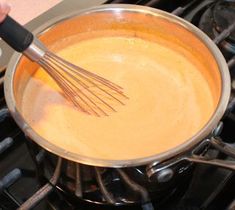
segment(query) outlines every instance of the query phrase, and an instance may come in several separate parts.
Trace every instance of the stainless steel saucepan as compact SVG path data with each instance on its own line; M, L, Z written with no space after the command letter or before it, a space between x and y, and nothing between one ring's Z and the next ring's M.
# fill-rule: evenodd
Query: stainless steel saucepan
M204 33L194 26L186 21L171 14L159 10L141 6L125 5L104 5L84 10L66 14L49 21L33 32L38 38L48 46L64 38L78 34L79 33L89 33L92 37L92 31L100 31L101 35L117 33L121 35L131 34L135 36L140 36L154 41L158 35L170 40L177 45L181 45L184 49L193 53L201 64L206 67L207 71L201 72L207 80L217 106L212 116L201 130L189 139L185 139L184 143L174 148L159 154L144 158L124 160L116 160L96 159L67 151L53 144L47 139L35 132L26 121L22 115L21 104L25 87L32 74L37 70L38 66L30 61L19 53L14 54L8 66L5 76L5 81L4 85L6 101L9 109L13 117L24 133L39 145L48 151L71 162L87 165L108 168L119 168L132 169L140 166L142 171L146 171L147 183L156 180L159 182L168 182L175 175L183 170L180 164L183 162L190 164L194 162L204 163L235 170L235 163L221 160L213 160L203 155L208 148L212 146L228 155L235 157L235 151L231 146L220 141L216 136L220 126L220 121L224 114L228 104L230 95L230 77L226 61L217 46ZM121 177L125 177L122 172L118 171ZM143 180L138 183L146 183Z
M37 65L30 62L20 54L16 53L13 56L7 68L5 79L5 93L7 104L11 113L15 120L25 133L28 136L41 146L53 153L70 160L77 162L95 166L112 167L126 167L147 164L153 162L166 160L190 150L208 136L217 125L226 110L230 94L230 78L227 65L222 55L216 45L202 32L191 24L171 14L158 10L145 7L129 5L105 5L96 7L80 12L75 12L71 14L67 14L49 21L33 32L48 46L66 37L85 32L98 30L104 33L111 33L118 30L120 34L131 33L146 37L153 40L157 36L163 36L168 39L172 40L177 44L181 45L187 50L192 51L203 65L207 67L207 72L202 72L208 80L214 98L217 103L217 106L212 117L203 128L196 133L192 138L186 139L184 144L179 145L171 150L149 157L130 160L109 160L95 159L66 151L50 142L50 139L46 139L35 132L25 120L22 115L21 110L21 102L25 86L31 76L37 68Z

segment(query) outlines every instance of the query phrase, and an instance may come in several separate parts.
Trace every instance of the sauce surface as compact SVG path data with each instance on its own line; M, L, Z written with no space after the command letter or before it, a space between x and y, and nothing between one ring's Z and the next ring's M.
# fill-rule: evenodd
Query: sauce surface
M34 130L49 141L67 151L94 158L114 160L141 158L157 154L173 148L183 143L199 131L207 122L214 112L216 105L213 99L209 85L198 69L203 67L189 60L186 54L179 53L174 47L133 37L114 37L94 38L77 42L58 51L57 54L71 62L114 82L122 87L129 100L125 101L126 105L118 107L118 111L107 117L95 117L80 112L64 98L58 86L43 69L39 68L29 81L25 89L22 104L22 109L24 117Z

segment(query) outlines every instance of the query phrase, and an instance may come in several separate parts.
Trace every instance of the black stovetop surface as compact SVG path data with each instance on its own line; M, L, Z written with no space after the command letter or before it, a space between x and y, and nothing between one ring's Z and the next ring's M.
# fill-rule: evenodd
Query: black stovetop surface
M27 140L24 135L17 126L11 117L6 106L3 93L3 81L4 70L0 74L0 158L0 210L13 210L17 208L41 187L41 180L39 182L35 164L28 150ZM235 209L235 205L232 203L235 198L235 176L233 172L227 170L201 165L196 165L194 173L186 192L179 197L160 206L154 202L155 210L200 210L198 209L214 210ZM138 0L134 1L114 0L105 3L127 3L145 5L161 9L178 15L199 26L213 39L217 37L219 33L215 35L208 27L210 25L211 13L211 8L215 6L219 1L205 0L189 0ZM124 207L102 206L81 202L74 204L64 195L59 190L56 189L38 204L34 209L47 209L70 210L75 209L79 210L90 209L142 209L138 206ZM221 136L223 140L231 143L235 143L235 115L232 107L230 112L223 119L224 126ZM234 48L226 48L224 42L218 42L220 48L229 63L232 79L234 74L235 52L233 52ZM230 43L234 44L230 38L225 39ZM73 0L67 2L73 3ZM220 158L226 158L224 155ZM235 17L231 16L235 21Z

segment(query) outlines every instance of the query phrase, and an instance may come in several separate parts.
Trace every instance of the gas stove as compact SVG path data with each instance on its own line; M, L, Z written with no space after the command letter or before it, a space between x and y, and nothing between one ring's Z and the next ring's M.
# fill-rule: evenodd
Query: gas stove
M5 70L13 51L9 48L0 40L1 55L0 60L0 210L29 209L52 209L57 210L112 209L151 209L146 206L131 205L121 206L104 205L92 202L82 200L74 199L65 192L58 186L54 187L53 182L58 178L56 170L50 182L43 178L40 170L45 151L34 147L17 126L10 115L5 103L3 91L4 74ZM144 5L168 11L189 21L201 29L217 44L227 61L230 70L232 81L232 90L230 104L226 114L220 123L223 127L220 136L222 140L235 145L235 99L234 95L235 91L235 0L170 0L115 0L103 1L99 0L85 1L67 0L59 3L29 22L26 26L29 30L33 30L46 21L63 13L96 5L115 3ZM153 201L151 204L155 210L203 210L230 210L235 209L235 175L233 172L220 168L197 164L189 180L186 176L185 183L179 183L183 186L178 191L172 192L172 196L166 194L164 198L170 197L169 199L165 199L160 203ZM222 159L227 159L226 155L216 154ZM36 150L37 156L31 153ZM26 204L22 204L27 200L31 201ZM78 195L82 192L76 191L75 194ZM56 164L61 165L60 161Z

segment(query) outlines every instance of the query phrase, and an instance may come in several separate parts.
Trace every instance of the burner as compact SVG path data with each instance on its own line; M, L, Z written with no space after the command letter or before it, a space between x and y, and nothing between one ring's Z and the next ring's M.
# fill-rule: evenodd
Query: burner
M206 9L204 8L201 9L200 12L204 10L204 11L198 23L199 28L203 30L210 38L214 40L215 43L219 44L220 47L222 52L224 53L225 57L233 57L231 56L235 54L235 22L234 24L235 16L235 1L231 1L222 0L218 1L215 1L209 4Z
M234 24L235 18L235 0L233 1L220 1L214 6L213 13L213 17L214 21L215 29L220 33L226 29L229 28L230 25ZM230 34L228 38L230 40L235 43L235 30L233 30Z
M141 196L143 199L144 203L149 203L149 201L157 201L158 205L165 204L169 199L174 200L179 200L187 189L193 172L192 167L188 167L188 172L183 174L179 177L166 185L162 184L158 184L154 182L150 182L146 176L144 167L136 167L125 169L109 169L82 165L69 161L63 160L63 165L61 173L61 177L56 189L67 195L72 203L76 203L82 200L88 203L93 204L107 205L114 204L117 206L128 206L133 205L138 206ZM54 155L47 153L45 157L43 166L46 166L44 171L49 175L47 178L51 177L54 170L55 163L57 159ZM185 181L181 183L180 178ZM176 186L172 187L175 183L177 182ZM31 152L35 153L35 150Z

